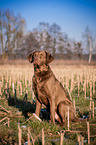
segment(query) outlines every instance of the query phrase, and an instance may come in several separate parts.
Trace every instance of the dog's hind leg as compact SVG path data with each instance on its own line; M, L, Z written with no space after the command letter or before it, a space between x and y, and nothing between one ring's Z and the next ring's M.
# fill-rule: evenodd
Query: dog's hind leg
M65 107L66 106L64 102L60 102L58 106L57 107L57 113L61 121L61 123L66 124L66 111L67 111Z

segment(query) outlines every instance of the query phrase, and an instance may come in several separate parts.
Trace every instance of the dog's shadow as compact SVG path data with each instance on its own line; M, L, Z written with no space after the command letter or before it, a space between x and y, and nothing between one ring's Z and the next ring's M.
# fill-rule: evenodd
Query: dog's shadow
M22 116L23 114L25 118L29 118L29 114L28 116L29 112L31 115L31 113L35 113L36 105L36 104L35 100L30 101L32 102L28 101L28 97L26 93L25 94L23 98L24 99L21 99L17 98L16 91L15 89L15 93L14 96L11 96L9 89L7 89L7 93L6 97L8 100L8 105L11 106L12 106L19 109L20 112L21 110L22 114ZM43 118L45 120L49 120L50 118L49 114L48 114L46 109L44 108L45 109L41 109L40 113L40 117L43 121Z
M10 106L14 106L14 107L19 109L19 111L22 111L22 116L23 114L25 118L28 118L28 112L33 113L35 112L36 104L34 100L32 102L28 101L28 100L26 92L23 98L24 99L21 99L17 98L16 91L15 89L15 93L14 96L11 96L8 88L8 90L7 90L8 98L7 96L8 102L9 107Z

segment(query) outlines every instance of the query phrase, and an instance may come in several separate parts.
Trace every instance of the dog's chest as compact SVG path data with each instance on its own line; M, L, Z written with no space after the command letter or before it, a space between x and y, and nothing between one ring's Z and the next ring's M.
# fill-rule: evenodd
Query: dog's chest
M45 87L45 85L46 87L45 82L39 82L38 84L37 82L36 89L37 96L36 96L40 102L46 105L48 104L47 93L46 95Z

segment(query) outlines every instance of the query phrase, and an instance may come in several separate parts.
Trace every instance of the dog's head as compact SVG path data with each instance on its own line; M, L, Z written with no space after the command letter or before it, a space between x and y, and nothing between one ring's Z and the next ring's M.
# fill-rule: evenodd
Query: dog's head
M29 57L27 57L30 63L32 63L33 61L34 66L38 68L41 66L46 65L47 65L54 60L54 57L49 53L45 51L33 51L32 53L27 56Z

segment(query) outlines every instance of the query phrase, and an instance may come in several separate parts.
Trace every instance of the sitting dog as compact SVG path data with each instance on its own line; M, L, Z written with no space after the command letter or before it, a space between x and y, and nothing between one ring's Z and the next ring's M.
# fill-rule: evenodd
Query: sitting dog
M51 119L52 122L55 123L55 119L60 123L65 123L66 121L66 120L68 109L69 106L69 112L71 122L72 121L80 121L80 119L75 116L74 108L72 104L72 102L66 92L61 83L57 80L49 66L49 63L53 61L54 60L53 56L49 53L45 51L34 51L27 57L30 63L34 62L33 63L34 67L34 71L33 82L33 90L36 97L36 108L35 112L37 116L39 116L41 108L42 103L43 104L46 106L48 112L50 113Z

